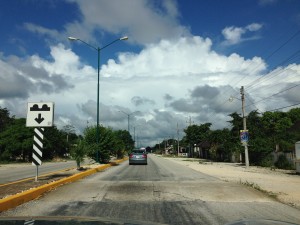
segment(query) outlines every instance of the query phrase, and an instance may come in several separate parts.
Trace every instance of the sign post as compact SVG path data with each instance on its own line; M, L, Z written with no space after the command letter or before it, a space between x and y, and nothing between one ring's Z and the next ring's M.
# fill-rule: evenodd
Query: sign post
M27 115L26 126L29 127L35 127L34 131L34 135L32 161L32 165L36 165L36 174L35 181L39 180L38 179L38 168L42 163L43 138L44 136L44 127L49 127L53 126L54 109L54 105L53 102L41 102L37 103L28 103L27 111Z

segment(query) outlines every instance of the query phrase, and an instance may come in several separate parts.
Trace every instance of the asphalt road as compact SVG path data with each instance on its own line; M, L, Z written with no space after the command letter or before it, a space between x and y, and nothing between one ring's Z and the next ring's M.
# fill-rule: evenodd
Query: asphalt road
M36 175L36 166L34 166L30 163L22 164L24 163L20 164L14 164L0 165L0 184L3 184L27 178L35 177ZM64 162L50 162L42 163L42 164L39 168L39 175L41 175L60 170L77 167L76 166L76 162L74 161L68 161Z
M169 224L223 224L237 220L249 218L254 219L271 219L291 222L300 224L300 211L287 205L282 204L254 189L241 185L222 181L216 178L198 172L157 156L149 155L148 166L138 165L129 166L127 162L73 183L61 187L47 194L40 198L8 211L1 213L0 216L87 216L126 220L136 220Z

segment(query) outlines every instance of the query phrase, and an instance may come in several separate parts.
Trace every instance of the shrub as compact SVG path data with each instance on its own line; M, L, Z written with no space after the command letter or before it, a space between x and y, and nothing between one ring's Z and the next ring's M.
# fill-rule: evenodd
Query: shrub
M293 167L286 157L286 156L282 154L282 155L279 156L277 161L275 162L275 166L280 169L293 169Z
M272 167L273 165L273 156L270 154L266 156L267 157L262 158L258 165L264 167Z

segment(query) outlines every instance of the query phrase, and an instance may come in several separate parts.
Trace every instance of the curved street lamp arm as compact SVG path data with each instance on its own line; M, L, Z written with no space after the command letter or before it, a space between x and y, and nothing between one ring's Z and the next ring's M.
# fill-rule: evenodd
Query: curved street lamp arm
M125 37L119 38L102 47L100 48L101 47L96 47L78 38L70 37L67 38L71 41L79 41L83 43L97 51L100 51L105 48L109 46L118 41L120 41L127 40L128 38L126 35Z
M97 49L101 50L111 45L116 42L122 40L119 38L106 45L100 48Z

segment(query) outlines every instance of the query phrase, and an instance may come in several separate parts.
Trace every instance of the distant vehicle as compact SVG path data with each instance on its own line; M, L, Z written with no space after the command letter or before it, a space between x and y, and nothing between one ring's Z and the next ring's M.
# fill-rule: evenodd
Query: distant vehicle
M138 164L148 165L147 164L147 154L145 149L134 149L129 155L129 165Z

